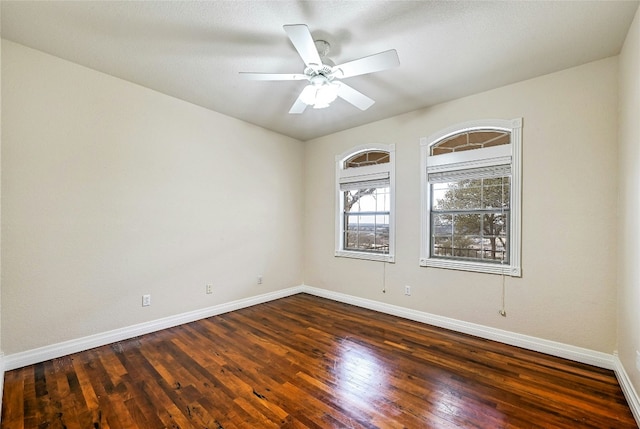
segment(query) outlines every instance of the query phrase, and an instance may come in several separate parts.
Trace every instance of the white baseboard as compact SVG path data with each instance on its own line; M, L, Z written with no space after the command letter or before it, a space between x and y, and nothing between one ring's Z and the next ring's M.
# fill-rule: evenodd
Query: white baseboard
M613 355L595 351L562 343L525 335L441 316L380 302L304 285L301 291L317 296L341 302L432 325L523 348L607 369L614 369Z
M303 285L206 308L85 337L5 356L3 369L10 370L97 347L190 322L300 293L305 293L377 311L475 336L588 364L614 370L614 360L613 355L552 341L467 322L380 302Z
M634 417L638 425L640 426L640 397L634 387L624 367L617 354L614 352L613 358L614 366L614 370L619 383Z
M106 332L59 343L5 356L3 369L10 370L45 361L78 352L124 340L213 316L282 298L302 292L301 287L294 287L278 291L238 300L210 307L135 325Z

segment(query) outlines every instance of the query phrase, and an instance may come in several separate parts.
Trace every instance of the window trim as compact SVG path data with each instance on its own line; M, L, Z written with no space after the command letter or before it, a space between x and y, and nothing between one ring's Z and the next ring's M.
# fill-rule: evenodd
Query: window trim
M454 125L429 136L420 139L421 153L421 233L420 266L507 275L514 277L521 277L521 214L522 170L522 117L511 120L493 119L472 121ZM509 245L509 264L501 264L449 259L430 258L430 235L431 189L428 179L428 172L449 171L497 165L511 164L510 230ZM507 131L511 133L511 144L431 156L430 152L431 146L456 134L480 130Z
M336 166L335 189L335 252L333 256L395 263L395 144L367 144L352 148L335 157ZM385 254L348 250L344 250L344 238L342 232L344 227L343 204L342 192L340 188L341 179L354 182L373 180L388 172L389 182L390 203L389 218L389 252ZM344 162L349 158L366 151L384 151L389 153L389 163L358 167L344 168Z

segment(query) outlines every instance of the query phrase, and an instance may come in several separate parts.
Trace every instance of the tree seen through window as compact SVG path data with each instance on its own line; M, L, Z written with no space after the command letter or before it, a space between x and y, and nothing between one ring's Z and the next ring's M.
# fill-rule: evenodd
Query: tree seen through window
M432 236L431 244L433 257L455 258L477 260L488 262L509 263L508 243L510 187L510 176L488 178L468 179L432 184L431 228Z

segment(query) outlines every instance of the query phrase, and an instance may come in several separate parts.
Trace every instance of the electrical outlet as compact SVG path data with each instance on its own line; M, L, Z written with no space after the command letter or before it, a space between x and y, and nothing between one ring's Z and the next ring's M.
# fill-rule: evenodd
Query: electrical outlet
M142 306L150 306L151 304L151 296L148 294L142 296Z
M257 284L260 285L263 283L263 276L261 275L257 277Z
M411 286L407 285L405 285L405 289L404 293L406 296L410 296L411 294Z
M206 287L206 294L212 294L213 292L213 285L211 284L207 284Z
M639 372L640 370L640 351L636 351L636 368Z

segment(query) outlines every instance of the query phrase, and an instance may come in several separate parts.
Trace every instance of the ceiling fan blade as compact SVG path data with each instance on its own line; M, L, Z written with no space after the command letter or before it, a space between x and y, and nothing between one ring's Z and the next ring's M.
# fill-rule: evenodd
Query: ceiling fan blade
M348 102L352 104L361 110L366 110L373 105L375 101L365 95L342 82L339 82L338 96L342 98Z
M296 100L289 111L290 114L299 114L303 113L307 106L307 104L302 101L301 96L302 98L302 92L301 94Z
M386 70L395 67L399 65L399 59L396 50L393 49L358 59L342 64L336 66L332 69L338 78L345 78Z
M320 57L310 32L307 26L303 24L296 24L292 25L284 25L283 27L289 38L298 52L305 64L308 66L312 64L319 66L322 64Z
M266 73L243 72L239 72L241 76L248 80L269 81L288 81L303 80L307 79L307 76L303 74L288 74Z

